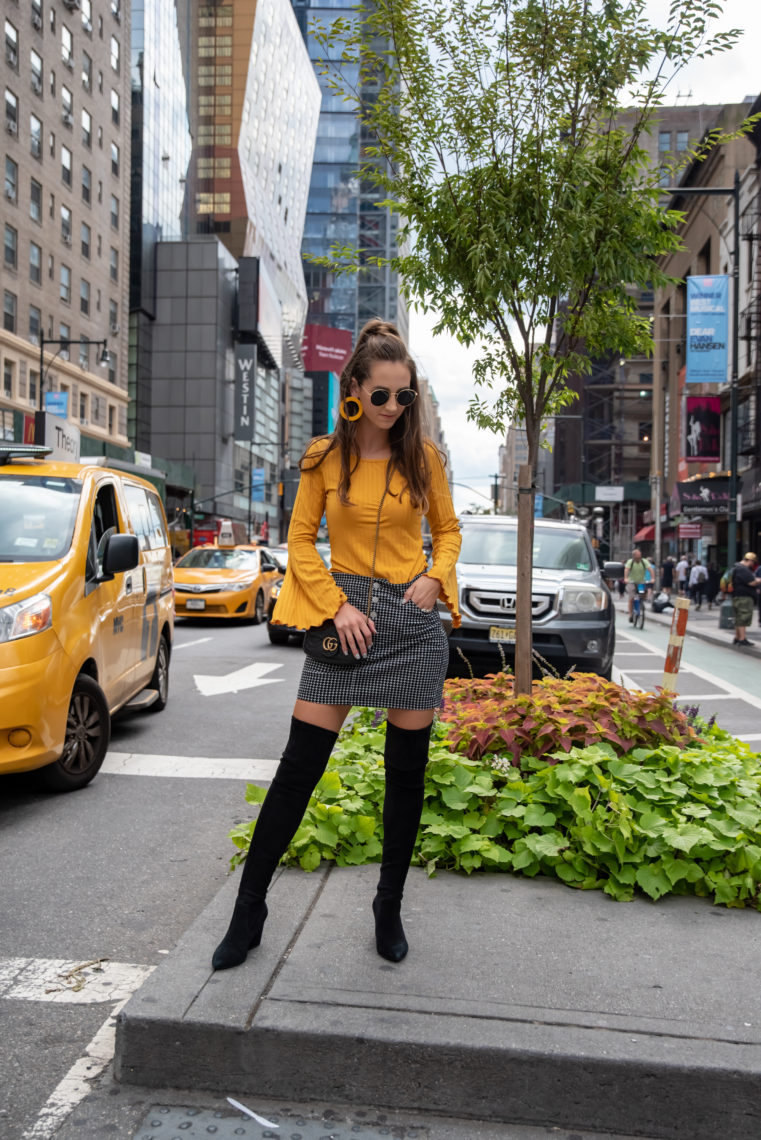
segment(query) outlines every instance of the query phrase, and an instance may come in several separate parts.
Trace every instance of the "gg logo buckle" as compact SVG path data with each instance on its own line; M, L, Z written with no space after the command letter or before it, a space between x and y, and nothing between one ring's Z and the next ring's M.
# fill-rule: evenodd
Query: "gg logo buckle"
M334 637L328 636L324 638L322 643L323 649L326 653L335 653L338 647L338 640Z

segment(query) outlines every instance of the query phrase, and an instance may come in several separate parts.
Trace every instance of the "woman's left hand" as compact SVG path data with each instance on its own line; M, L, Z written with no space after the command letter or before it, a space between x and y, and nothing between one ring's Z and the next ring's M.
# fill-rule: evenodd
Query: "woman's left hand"
M441 588L441 583L436 579L422 574L410 586L403 597L402 604L411 601L422 611L431 611L434 607Z

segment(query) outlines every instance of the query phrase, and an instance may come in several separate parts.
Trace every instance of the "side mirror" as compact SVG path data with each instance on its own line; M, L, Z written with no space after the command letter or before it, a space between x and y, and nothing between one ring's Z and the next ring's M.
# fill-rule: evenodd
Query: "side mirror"
M101 580L111 580L115 574L131 570L137 567L139 563L139 545L137 537L132 535L114 533L108 538L103 554Z
M275 563L269 560L262 558L260 565L262 572L266 572L271 571L279 569L278 568Z
M605 580L617 580L623 578L625 573L625 566L622 562L608 561L603 563L602 570L602 575Z

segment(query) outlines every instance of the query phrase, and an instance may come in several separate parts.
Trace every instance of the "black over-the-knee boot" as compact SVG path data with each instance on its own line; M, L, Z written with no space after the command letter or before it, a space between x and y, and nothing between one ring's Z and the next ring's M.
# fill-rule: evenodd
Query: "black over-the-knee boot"
M386 732L385 757L385 794L383 810L384 835L381 868L376 897L373 902L376 932L376 949L381 956L393 962L401 961L409 951L400 916L404 886L418 831L424 799L424 783L431 726L410 730L397 727L388 722Z
M338 734L292 717L290 735L275 775L260 809L251 843L244 865L232 919L226 935L214 952L212 964L214 970L222 970L241 964L246 958L249 949L259 945L267 910L265 898L273 873L300 825L311 795L325 769Z

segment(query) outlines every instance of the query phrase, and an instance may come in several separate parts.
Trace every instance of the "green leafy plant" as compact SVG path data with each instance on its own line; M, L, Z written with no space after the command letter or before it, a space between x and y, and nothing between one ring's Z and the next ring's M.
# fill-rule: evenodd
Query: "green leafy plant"
M639 890L655 900L668 893L701 895L728 906L761 908L761 770L752 750L715 726L680 743L665 741L628 750L607 741L538 757L523 749L518 767L511 752L481 751L477 759L451 749L451 724L439 722L434 726L426 783L426 798L414 860L433 874L439 869L509 871L529 876L550 875L577 889L602 889L613 899L626 902ZM382 846L383 752L385 729L374 710L362 710L344 732L284 861L311 871L325 858L344 866L379 861ZM232 863L244 858L255 824L251 821L230 833L238 851ZM254 804L263 798L264 790L251 784L246 798ZM499 676L478 682L493 700L491 683L506 684ZM664 716L661 699L650 694L657 720ZM454 705L454 682L447 682L447 695Z

